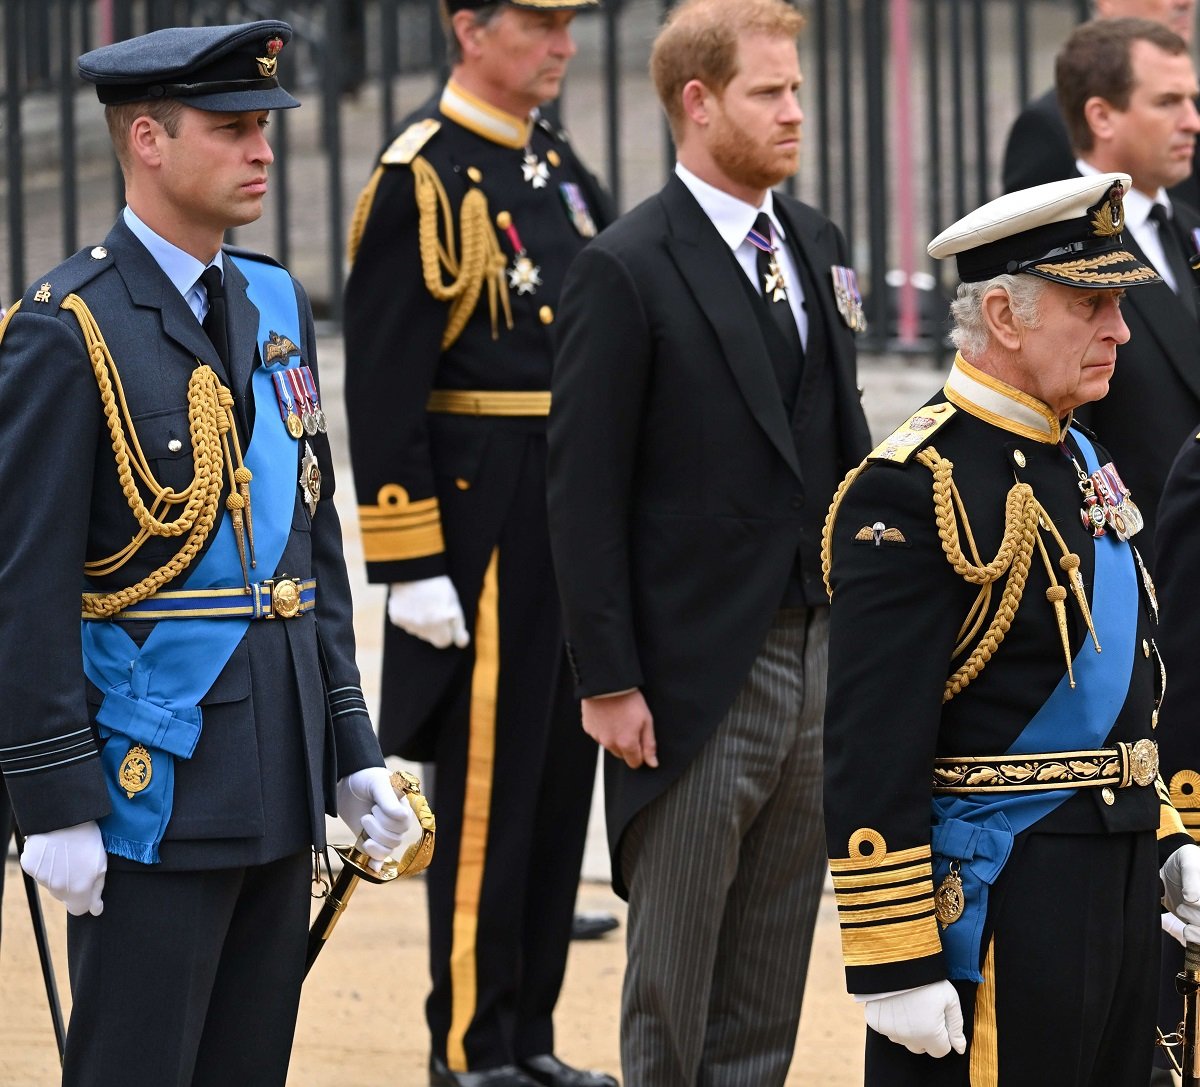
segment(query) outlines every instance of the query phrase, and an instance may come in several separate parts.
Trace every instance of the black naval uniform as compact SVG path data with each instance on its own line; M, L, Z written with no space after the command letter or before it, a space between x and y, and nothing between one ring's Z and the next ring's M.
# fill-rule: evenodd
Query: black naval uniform
M369 580L383 584L448 575L454 583L473 639L468 649L438 649L386 623L380 732L383 751L436 764L439 857L428 873L432 990L426 1007L434 1056L457 1072L501 1066L553 1050L552 1014L562 979L595 765L595 747L582 731L564 665L559 608L553 580L545 514L545 431L559 289L571 258L606 221L606 201L560 131L545 122L510 117L449 83L442 95L406 119L361 198L350 247L358 246L345 296L346 390L352 454ZM464 303L433 297L431 282L463 286ZM487 269L471 270L469 252L484 245Z
M360 689L328 439L320 433L295 442L294 480L299 480L305 440L315 453L324 482L314 513L296 485L282 554L275 568L251 571L252 580L316 578L316 607L287 619L252 621L200 705L204 725L192 757L175 761L173 809L154 865L109 855L102 915L68 918L68 944L73 1001L63 1082L110 1086L119 1076L158 1086L226 1082L284 1084L304 965L313 846L324 846L324 814L335 812L335 780L382 760ZM126 439L138 442L158 482L182 491L195 474L188 414L188 379L205 363L233 393L239 427L285 425L278 414L256 420L247 410L248 384L261 363L257 314L238 266L269 259L225 250L230 373L180 292L122 218L101 245L82 251L32 285L4 331L0 352L0 471L5 497L0 506L2 631L0 646L0 762L23 833L42 833L106 817L112 808L95 717L106 694L86 680L81 665L81 590L107 593L134 584L179 551L181 537L153 537L120 570L85 577L83 563L119 552L138 531L118 474L98 383L77 316L61 307L71 294L83 300L112 356L127 405ZM302 287L293 281L300 324L299 357L317 373L311 309ZM118 620L138 646L157 628L153 620ZM217 535L215 527L190 568L202 562ZM227 584L241 588L243 572L235 561ZM267 509L259 508L256 530L266 531ZM194 652L205 653L205 634L199 631ZM230 488L226 471L218 521ZM117 734L106 743L129 745Z
M934 1060L867 1031L867 1085L1098 1084L1121 1086L1147 1083L1154 1036L1161 861L1188 839L1153 769L1153 747L1117 748L1151 737L1161 680L1152 592L1127 544L1097 538L1083 525L1079 465L1087 467L1079 432L1063 434L1046 406L973 368L959 357L945 388L874 452L831 511L832 599L826 750L826 823L850 991L883 995L950 977L963 1004L968 1051ZM1022 596L1000 643L960 674L983 632L962 632L978 591L946 559L954 539L973 566L992 562L1004 534L1007 496L1015 484L1028 484L1043 512L1037 526L1065 599L1065 625L1078 686L1065 684L1066 660L1044 560L1034 545ZM938 787L1036 781L1047 784L1117 774L1107 787L1076 787L1028 829L1011 834L931 818L935 758ZM1082 610L1075 600L1050 524L1075 556L1098 629L1108 609L1096 601L1099 545L1110 547L1104 599L1123 594L1124 608L1096 656ZM943 493L956 515L934 508L935 474L918 459L936 450L965 511L947 485ZM1033 749L1013 743L1054 705L1053 743ZM954 917L952 874L961 877L968 905L979 900L980 879L992 881L985 908ZM938 795L937 804L1043 797L1049 793ZM984 630L1000 606L1008 575L997 579L984 609ZM1032 757L1072 751L1061 760ZM979 932L977 951L966 936ZM1099 466L1110 458L1096 447ZM1082 739L1090 727L1102 738Z

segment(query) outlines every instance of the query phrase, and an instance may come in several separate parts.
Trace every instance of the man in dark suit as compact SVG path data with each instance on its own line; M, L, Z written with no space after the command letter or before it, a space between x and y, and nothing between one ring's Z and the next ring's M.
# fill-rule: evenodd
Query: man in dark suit
M1075 157L1056 89L1051 88L1042 95L1026 105L1012 125L1006 143L1002 172L1003 190L1009 192L1071 176L1075 173ZM1123 18L1146 18L1162 23L1190 44L1194 27L1194 0L1093 0L1092 9L1094 19ZM1197 147L1191 171L1171 188L1171 196L1200 209L1200 147Z
M435 765L439 858L428 876L431 992L427 1004L433 1087L614 1087L609 1075L570 1067L555 1054L553 1014L564 975L597 756L578 729L551 563L545 512L546 427L560 287L571 259L607 221L607 201L560 129L538 111L557 95L574 47L571 23L593 0L449 0L445 7L451 76L438 95L405 120L384 151L356 211L345 310L347 412L368 579L389 586L380 727L384 751Z
M127 206L103 244L85 249L36 281L0 326L0 534L6 542L0 572L0 763L26 843L22 863L67 909L72 1005L63 1080L72 1087L136 1080L159 1087L230 1083L283 1086L286 1076L305 963L314 851L324 847L324 816L336 809L378 862L413 828L413 812L393 793L360 689L328 438L323 431L312 313L302 287L269 258L221 247L224 230L260 217L272 155L264 134L270 110L299 105L279 84L276 67L291 33L286 23L263 21L237 26L166 29L80 57L79 74L96 85L126 182Z
M674 9L654 46L651 68L679 150L676 171L663 190L621 219L575 259L564 287L550 426L549 495L552 545L585 730L605 748L607 817L615 887L630 903L621 1046L625 1082L660 1086L782 1084L791 1058L825 861L820 812L820 737L824 700L826 622L817 546L826 507L839 475L861 457L870 442L856 387L854 334L862 311L840 231L812 208L770 190L797 169L801 121L796 43L802 18L783 0L691 0Z
M1143 20L1104 20L1079 26L1058 55L1056 82L1078 158L1077 169L1083 173L1122 171L1132 176L1132 188L1126 198L1126 236L1132 252L1155 268L1164 281L1130 293L1122 308L1132 337L1118 349L1118 361L1109 396L1080 408L1079 419L1104 437L1145 517L1146 527L1136 543L1151 568L1158 499L1174 454L1200 416L1200 323L1196 280L1186 260L1200 247L1195 230L1200 227L1200 215L1164 191L1189 172L1200 122L1193 100L1198 84L1184 41L1159 23Z

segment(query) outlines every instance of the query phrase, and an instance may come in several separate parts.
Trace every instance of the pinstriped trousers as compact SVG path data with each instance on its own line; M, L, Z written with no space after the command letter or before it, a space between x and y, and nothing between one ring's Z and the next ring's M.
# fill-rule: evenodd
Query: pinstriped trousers
M679 780L636 816L625 833L620 860L629 891L626 970L621 1012L621 1054L625 1087L771 1087L784 1082L794 1049L817 909L827 863L822 814L822 729L826 687L828 608L781 609L729 713Z

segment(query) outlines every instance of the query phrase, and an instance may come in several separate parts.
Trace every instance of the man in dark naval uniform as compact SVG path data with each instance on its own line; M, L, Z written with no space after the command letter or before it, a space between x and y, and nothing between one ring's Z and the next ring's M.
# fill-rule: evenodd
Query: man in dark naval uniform
M269 258L221 246L224 230L259 218L272 157L264 132L269 110L299 105L278 83L279 55L292 35L286 22L264 21L235 26L166 29L80 57L79 74L96 85L125 179L127 205L108 237L36 280L0 326L0 535L5 542L0 571L0 763L26 843L22 865L68 908L68 952L73 1003L63 1072L65 1085L284 1085L304 970L314 849L324 848L324 815L336 809L378 862L414 827L413 811L392 789L360 690L328 439L323 431L311 309L302 287Z
M1129 336L1119 310L1120 295L1159 278L1124 248L1122 198L1129 176L1112 173L1051 183L994 200L947 229L928 248L933 257L956 256L962 284L952 310L958 355L944 388L878 447L844 482L830 510L824 544L831 608L829 711L826 720L826 827L849 988L865 1006L867 1085L1078 1084L1144 1085L1149 1081L1155 1029L1160 898L1191 927L1200 917L1200 848L1190 843L1157 771L1155 727L1162 682L1153 587L1135 548L1140 516L1106 451L1070 421L1073 407L1105 395L1118 345Z
M580 731L565 661L545 516L545 434L559 292L568 263L607 220L605 199L560 130L538 114L539 105L556 97L574 45L569 24L592 0L451 1L445 11L452 73L441 94L406 120L384 151L355 211L345 309L346 391L353 464L369 579L388 585L380 738L385 752L436 764L439 856L428 877L432 990L427 1003L433 1085L600 1087L616 1082L606 1075L573 1069L554 1056L553 1014L565 967L595 766L595 750Z

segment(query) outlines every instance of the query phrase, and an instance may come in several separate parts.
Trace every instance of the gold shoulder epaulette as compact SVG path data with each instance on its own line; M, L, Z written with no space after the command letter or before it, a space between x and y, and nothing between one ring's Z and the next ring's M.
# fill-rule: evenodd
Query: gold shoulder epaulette
M921 448L953 417L957 410L951 403L939 403L924 407L915 413L874 449L868 457L868 463L881 461L903 465Z
M383 165L408 165L421 149L441 129L441 122L430 117L412 124L391 143L382 155L380 160Z

